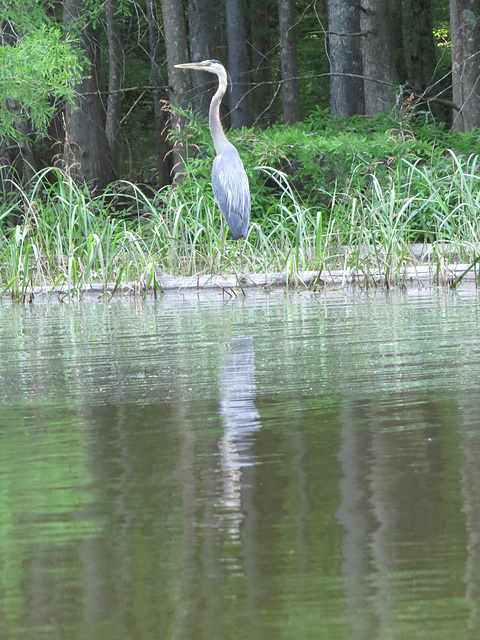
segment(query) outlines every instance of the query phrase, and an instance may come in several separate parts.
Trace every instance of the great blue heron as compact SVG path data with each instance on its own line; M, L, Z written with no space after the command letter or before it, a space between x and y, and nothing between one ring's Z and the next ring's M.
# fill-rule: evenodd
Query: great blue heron
M235 147L227 140L220 121L220 105L227 88L227 74L223 65L218 60L206 60L201 62L180 64L174 66L178 68L192 69L210 72L217 75L219 83L218 88L211 101L209 112L209 125L216 153L212 169L212 186L217 204L227 223L232 236L235 240L246 238L250 219L251 203L248 179L243 164Z

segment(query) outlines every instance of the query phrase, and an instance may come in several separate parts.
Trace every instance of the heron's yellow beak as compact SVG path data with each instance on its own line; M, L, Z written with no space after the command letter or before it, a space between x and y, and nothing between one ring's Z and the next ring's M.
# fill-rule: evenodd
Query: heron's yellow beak
M196 62L198 63L187 63L173 65L177 68L190 69L194 69L198 68L202 66L202 63L200 62Z

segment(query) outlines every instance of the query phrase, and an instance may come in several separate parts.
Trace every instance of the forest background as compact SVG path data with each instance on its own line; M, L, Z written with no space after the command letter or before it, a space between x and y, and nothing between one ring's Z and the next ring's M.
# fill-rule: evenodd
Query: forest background
M480 118L480 46L479 3L475 0L123 0L66 0L62 2L2 1L0 64L0 187L4 194L2 220L11 225L25 220L25 210L34 216L35 226L53 210L62 201L72 209L72 200L44 188L62 182L79 188L75 196L91 204L88 213L116 215L121 207L128 214L151 215L166 228L167 239L158 244L172 253L172 238L179 243L178 231L167 225L168 211L196 203L194 241L205 235L213 205L207 189L213 150L205 123L216 78L204 74L175 69L175 63L217 58L227 66L232 84L224 103L223 119L247 166L253 192L252 238L263 254L291 254L291 247L281 251L269 232L288 228L294 233L298 259L299 237L311 239L304 263L320 258L322 240L342 221L342 242L362 223L359 219L380 205L386 223L406 230L408 239L443 240L470 226L476 233L462 244L468 252L477 240L478 189L475 178ZM83 245L83 259L71 248L65 252L85 270L89 246ZM453 175L468 185L452 193ZM84 219L83 232L85 244L93 232ZM98 261L98 243L93 244L91 261ZM162 188L167 188L169 201L157 199ZM187 271L198 269L197 259L191 259ZM368 189L377 203L363 201ZM3 284L21 276L6 273ZM17 239L24 251L25 234ZM206 211L197 210L205 197ZM452 210L464 217L452 219ZM403 191L401 202L394 194Z

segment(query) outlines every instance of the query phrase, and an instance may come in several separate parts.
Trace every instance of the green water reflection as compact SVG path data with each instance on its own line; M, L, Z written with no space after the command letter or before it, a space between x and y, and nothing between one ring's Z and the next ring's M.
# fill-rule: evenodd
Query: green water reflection
M0 308L0 638L92 640L315 639L325 640L452 639L480 637L480 304L476 294L410 292L406 294L269 294L226 299L219 295L192 297L166 296L157 301L6 306Z

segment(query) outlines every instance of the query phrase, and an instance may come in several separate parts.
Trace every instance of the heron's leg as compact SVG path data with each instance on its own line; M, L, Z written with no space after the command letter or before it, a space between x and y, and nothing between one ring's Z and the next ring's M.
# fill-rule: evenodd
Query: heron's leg
M221 216L221 242L222 248L224 247L225 239L225 235L224 218L222 214Z
M225 233L224 218L222 213L221 216L221 241L220 262L220 267L221 267L223 260L223 255L225 247Z

